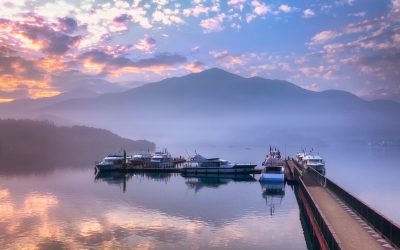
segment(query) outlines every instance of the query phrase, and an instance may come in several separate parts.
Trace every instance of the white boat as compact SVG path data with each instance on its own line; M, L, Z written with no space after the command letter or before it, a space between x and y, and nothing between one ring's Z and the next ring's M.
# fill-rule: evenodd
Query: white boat
M270 146L270 150L265 159L263 163L264 168L261 173L259 181L264 182L269 182L267 181L276 182L283 182L284 180L284 169L283 160L282 162L280 151L275 148L276 149L272 149Z
M129 164L135 167L148 167L150 164L151 159L153 155L152 154L148 152L143 152L145 153L137 153L133 155L129 162Z
M125 152L124 151L124 155L109 155L102 160L101 162L97 163L96 164L96 170L100 172L101 171L110 171L119 170L123 169L126 165L130 157L127 157Z
M323 175L325 175L326 170L325 169L325 162L321 156L316 152L315 151L311 151L308 153L306 153L302 159L302 165L305 169L310 168L311 168L317 171Z
M170 168L174 167L173 159L172 158L170 154L165 150L164 152L155 152L151 158L150 161L150 167L155 168Z
M182 168L184 172L193 173L223 173L247 173L254 169L257 165L256 164L246 163L242 164L230 163L229 161L218 158L206 158L202 155L196 154L195 156L185 163L184 163Z
M301 151L296 154L297 161L300 165L301 164L303 163L303 159L305 155L306 155L305 150L303 150Z

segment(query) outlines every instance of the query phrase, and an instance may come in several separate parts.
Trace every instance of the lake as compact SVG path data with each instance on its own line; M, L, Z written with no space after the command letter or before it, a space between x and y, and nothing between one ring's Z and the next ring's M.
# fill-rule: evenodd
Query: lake
M29 248L37 246L41 248L123 248L156 249L266 249L306 249L307 245L300 219L300 214L294 193L290 186L276 187L277 192L268 192L269 188L263 188L253 176L200 177L187 176L183 177L178 174L107 174L95 178L92 169L56 171L45 175L0 177L0 219L1 231L0 242L3 248Z
M299 209L293 189L290 185L262 187L257 180L258 176L182 176L178 174L108 174L95 177L93 166L89 166L77 168L67 168L35 174L4 174L0 176L0 243L2 248L11 249L32 248L49 249L72 248L77 249L98 248L113 249L118 248L143 249L315 249L307 225ZM400 222L400 203L398 196L400 186L398 181L400 156L398 148L375 148L328 147L321 148L320 152L327 162L327 175L348 190L396 222ZM266 149L253 147L208 147L198 147L207 156L220 156L232 161L253 162L260 163L264 156ZM294 154L294 147L285 147L288 154ZM175 149L172 153L178 154L187 151Z

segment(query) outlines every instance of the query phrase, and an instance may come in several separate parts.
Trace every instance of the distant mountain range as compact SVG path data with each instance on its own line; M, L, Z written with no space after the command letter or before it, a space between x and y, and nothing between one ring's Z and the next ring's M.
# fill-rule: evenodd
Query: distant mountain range
M58 127L48 122L44 122L29 120L16 120L8 119L6 120L0 120L0 173L37 172L66 167L81 167L94 166L94 161L99 160L111 153L122 153L123 148L129 153L149 150L154 151L155 144L145 140L135 141L120 137L106 130L80 126L68 127Z
M22 104L10 103L0 105L0 116L5 117L45 117L73 124L81 124L109 129L121 135L133 138L146 138L157 142L182 141L206 141L218 143L224 141L235 143L256 144L271 143L282 140L300 143L306 141L313 143L322 143L326 141L341 140L362 141L374 139L400 137L400 104L392 101L367 101L345 91L332 90L317 92L304 89L287 81L265 79L258 77L245 78L219 69L213 68L202 72L171 78L137 87L124 92L95 95L88 94L79 98L67 98L55 97L49 100L26 101Z

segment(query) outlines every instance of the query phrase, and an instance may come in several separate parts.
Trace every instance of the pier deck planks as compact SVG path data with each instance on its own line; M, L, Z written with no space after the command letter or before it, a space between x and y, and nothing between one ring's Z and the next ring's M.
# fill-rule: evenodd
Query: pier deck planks
M334 231L341 243L344 249L385 249L361 224L360 222L340 205L330 192L325 188L321 186L311 177L306 174L303 174L302 179L314 200L317 204L324 215L327 221L332 227Z

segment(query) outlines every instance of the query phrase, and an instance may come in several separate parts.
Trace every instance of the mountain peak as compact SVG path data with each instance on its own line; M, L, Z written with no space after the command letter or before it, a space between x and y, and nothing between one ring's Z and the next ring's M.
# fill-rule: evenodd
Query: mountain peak
M197 76L202 76L216 78L242 78L241 76L237 75L222 69L214 67L215 68L210 68L202 71L198 73L194 73L190 75Z

